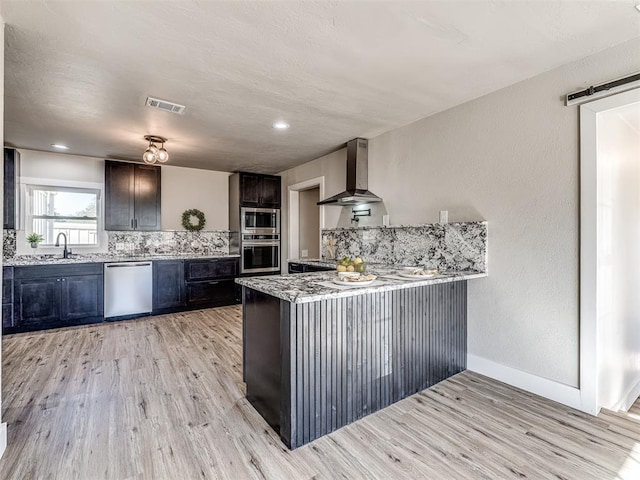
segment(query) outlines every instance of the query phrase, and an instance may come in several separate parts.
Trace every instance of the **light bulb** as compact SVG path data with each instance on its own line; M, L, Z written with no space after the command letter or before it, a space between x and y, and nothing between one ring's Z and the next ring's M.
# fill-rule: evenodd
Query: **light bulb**
M156 163L157 157L157 153L152 150L151 147L147 148L143 155L143 161L148 164L152 164ZM155 150L157 151L157 147Z
M162 163L166 163L169 159L169 155L166 149L165 149L163 145L158 151L157 155L156 156L158 162Z

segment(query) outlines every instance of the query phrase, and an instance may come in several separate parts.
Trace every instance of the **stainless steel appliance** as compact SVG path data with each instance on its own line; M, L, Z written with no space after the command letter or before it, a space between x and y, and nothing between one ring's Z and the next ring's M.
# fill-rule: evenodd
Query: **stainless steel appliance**
M251 208L247 207L241 207L241 231L244 235L245 233L264 234L280 234L280 209Z
M151 261L140 262L105 263L104 268L104 314L106 318L148 313L152 312L152 265Z
M242 233L240 253L241 257L241 274L276 272L280 271L280 235L275 233L267 234L262 234Z
M319 205L334 205L338 206L353 205L357 205L365 203L370 203L381 202L383 199L368 190L368 139L357 138L347 142L347 161L346 190L317 203Z

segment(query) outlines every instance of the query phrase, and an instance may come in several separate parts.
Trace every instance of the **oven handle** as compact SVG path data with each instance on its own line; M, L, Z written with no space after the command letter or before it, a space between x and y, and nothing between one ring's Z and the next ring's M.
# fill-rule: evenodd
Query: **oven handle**
M242 243L242 247L265 246L275 246L280 247L280 242L275 242L267 240L268 241L260 241L244 242Z

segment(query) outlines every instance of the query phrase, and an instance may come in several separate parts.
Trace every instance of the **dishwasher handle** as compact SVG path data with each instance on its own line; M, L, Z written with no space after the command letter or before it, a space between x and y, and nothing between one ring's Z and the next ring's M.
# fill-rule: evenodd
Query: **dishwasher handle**
M130 263L110 264L106 264L106 268L115 268L132 267L151 266L151 262L146 262L148 263Z

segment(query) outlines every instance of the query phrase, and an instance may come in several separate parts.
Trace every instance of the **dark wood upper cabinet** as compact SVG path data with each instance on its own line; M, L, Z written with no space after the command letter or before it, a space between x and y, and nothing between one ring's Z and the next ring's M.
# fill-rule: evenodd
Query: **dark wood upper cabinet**
M106 160L105 165L105 189L106 193L105 206L105 230L161 230L161 170L159 166L142 165Z
M281 208L281 177L277 176L248 173L241 172L240 175L240 206L249 207L272 208Z
M20 155L17 150L10 148L4 148L4 187L3 210L4 219L3 224L3 229L17 229L16 215L18 202L17 188L18 182L17 178L19 175Z
M281 177L277 176L264 176L262 180L263 183L262 188L262 192L261 207L268 208L281 208Z
M135 184L135 193L134 206L135 204L134 227L137 230L161 230L161 168L156 166L142 165L136 165L134 170Z

